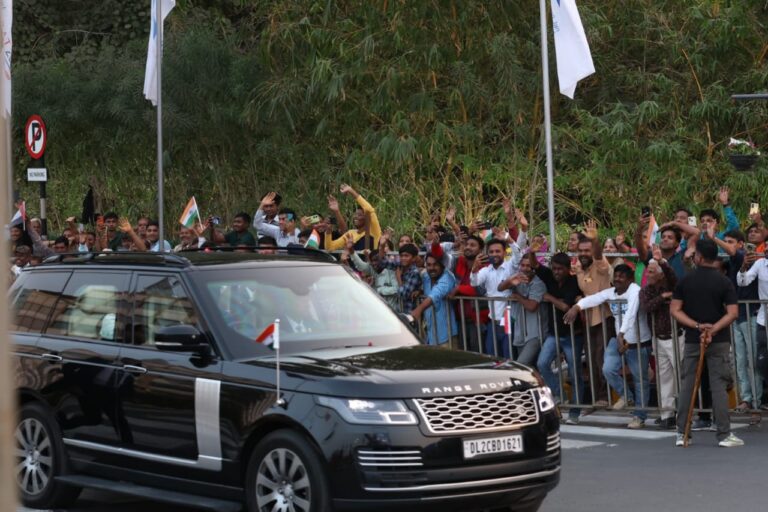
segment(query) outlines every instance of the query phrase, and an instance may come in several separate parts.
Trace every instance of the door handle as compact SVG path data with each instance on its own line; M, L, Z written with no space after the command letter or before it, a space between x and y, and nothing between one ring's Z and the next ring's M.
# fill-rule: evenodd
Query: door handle
M127 372L137 374L143 374L147 373L147 369L143 367L134 365L125 365L121 368Z
M49 353L47 353L40 355L41 359L52 362L61 362L63 359L63 357L58 355Z

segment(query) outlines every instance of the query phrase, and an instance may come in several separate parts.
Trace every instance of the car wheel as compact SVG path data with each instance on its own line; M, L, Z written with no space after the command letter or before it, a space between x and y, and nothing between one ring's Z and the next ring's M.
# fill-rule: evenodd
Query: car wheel
M31 508L51 509L68 507L75 502L82 489L65 485L56 481L56 477L67 474L67 463L60 432L57 425L43 405L35 403L28 403L22 407L15 431L15 458L14 471L20 497L24 505Z
M306 439L293 431L279 430L269 434L256 446L250 458L246 475L246 502L248 512L331 512L328 484L323 467L319 461L322 456Z

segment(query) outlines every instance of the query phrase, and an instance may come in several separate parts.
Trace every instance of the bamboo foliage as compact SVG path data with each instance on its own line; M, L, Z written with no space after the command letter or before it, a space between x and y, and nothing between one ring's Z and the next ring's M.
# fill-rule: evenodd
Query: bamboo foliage
M299 211L325 211L325 195L350 180L375 204L384 223L415 233L432 214L456 205L463 221L481 217L501 220L501 199L507 197L528 213L539 230L546 221L538 17L527 1L477 2L466 0L396 1L182 0L169 21L164 66L168 218L194 193L204 211L227 217L241 210L253 210L264 192L275 188ZM766 105L732 103L730 93L763 91L768 80L766 10L761 2L637 0L615 3L581 0L579 4L598 72L580 84L575 102L553 93L554 147L558 219L565 227L595 217L602 225L629 228L642 205L651 204L662 218L677 206L712 206L716 187L730 184L737 208L745 216L749 201L764 199L766 164L755 173L737 174L728 164L724 148L730 135L750 138L764 148L768 140ZM78 209L88 181L95 178L103 207L134 216L154 210L154 115L141 94L146 46L146 31L137 29L135 37L121 29L117 44L73 43L71 39L42 38L43 59L27 46L20 54L31 57L14 68L16 147L22 148L20 128L29 113L41 113L48 123L51 209L54 224ZM70 17L45 22L48 31L66 30ZM27 165L22 150L16 150L16 169ZM18 182L27 197L34 197L33 189Z

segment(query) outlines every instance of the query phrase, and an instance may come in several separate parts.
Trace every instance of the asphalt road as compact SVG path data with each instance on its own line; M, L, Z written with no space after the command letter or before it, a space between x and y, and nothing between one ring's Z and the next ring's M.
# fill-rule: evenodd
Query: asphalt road
M701 512L734 510L767 510L764 496L766 457L768 453L768 416L762 425L748 426L736 419L733 431L746 442L744 447L726 449L718 447L713 432L695 432L691 446L686 449L674 447L674 432L659 430L650 426L641 431L629 431L622 425L630 419L625 416L592 416L584 417L580 426L563 426L562 435L563 461L561 483L545 502L540 512L591 512L605 510L623 510L629 512L673 510L677 512ZM86 491L71 512L186 512L195 509L164 504L102 492Z

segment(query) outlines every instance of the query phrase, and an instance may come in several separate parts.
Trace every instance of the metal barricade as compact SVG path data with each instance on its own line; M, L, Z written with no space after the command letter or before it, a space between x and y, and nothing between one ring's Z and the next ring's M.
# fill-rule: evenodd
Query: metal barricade
M597 348L591 334L595 329L582 320L582 333L578 333L574 324L569 324L567 333L562 333L557 321L546 321L542 312L546 307L548 318L557 319L557 310L554 304L543 301L535 314L539 335L537 339L539 356L547 341L551 338L555 355L550 367L559 384L556 398L563 410L583 410L612 408L621 397L626 409L642 415L651 413L673 418L677 411L677 399L682 386L682 362L684 355L683 331L672 317L670 338L658 336L654 317L641 309L632 329L638 342L644 343L641 349L633 348L619 355L620 365L618 372L621 379L621 390L614 389L606 379L603 389L600 378L605 376L605 354L619 343L613 324L616 319L612 316L606 316L603 307L596 308L601 316L600 332L602 338L599 342L603 353L603 365L597 368L591 352ZM500 339L504 334L494 303L502 302L506 305L513 305L516 301L503 297L479 297L459 296L445 301L444 307L450 308L456 320L458 340L451 348L467 351L474 347L479 352L499 357ZM749 398L751 412L756 413L759 409L764 376L758 370L759 353L768 354L768 328L758 324L756 329L746 328L741 340L736 336L737 322L729 328L732 359L732 374L736 384L737 404L745 395L743 383L747 382L751 390ZM711 406L700 388L695 409L699 413L711 412ZM419 325L420 336L425 340L427 329L432 330L433 339L437 339L437 327L435 321L428 325L422 320ZM606 301L619 316L619 326L623 321L625 301ZM647 315L649 333L647 341L640 336L639 315ZM506 348L513 357L519 348L514 339L505 336ZM759 305L768 315L768 301L740 301L740 306ZM521 322L520 330L524 333L528 330L528 315L523 315L514 321ZM745 323L749 326L755 323L755 314L747 308ZM607 394L608 404L596 400L600 388ZM568 363L563 343L569 344L573 364ZM487 322L482 323L483 309L489 309ZM447 328L451 333L450 315L446 314ZM743 352L744 360L739 356L736 362L736 352ZM470 340L470 330L475 338ZM633 375L632 366L637 369Z

